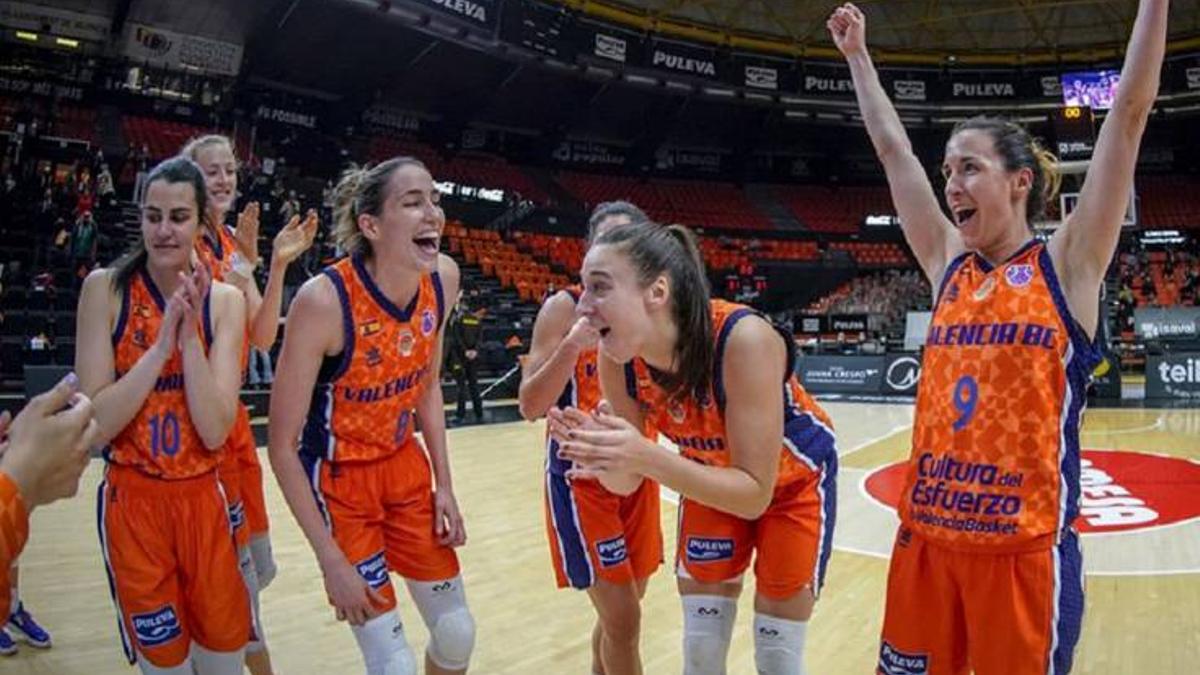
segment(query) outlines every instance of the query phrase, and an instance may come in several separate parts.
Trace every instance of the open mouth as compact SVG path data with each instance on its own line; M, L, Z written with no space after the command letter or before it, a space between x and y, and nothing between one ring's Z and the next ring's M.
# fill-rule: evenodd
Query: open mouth
M606 338L611 331L611 327L603 327L598 331L601 338Z
M954 210L955 221L955 225L959 228L963 227L966 224L976 215L977 210L972 208L963 208Z
M437 253L439 249L439 243L440 237L436 234L430 234L428 235L421 235L413 238L413 242L417 245L422 252L428 255L433 255Z

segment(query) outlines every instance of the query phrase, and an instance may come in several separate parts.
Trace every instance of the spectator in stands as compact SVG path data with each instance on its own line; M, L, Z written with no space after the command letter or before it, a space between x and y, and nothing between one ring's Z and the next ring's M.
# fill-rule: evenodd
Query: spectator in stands
M70 237L70 247L71 267L73 271L81 264L86 264L89 269L95 261L98 236L97 226L91 211L85 211L76 221Z
M280 208L280 217L279 222L286 222L295 215L301 214L301 207L296 192L293 190L288 193L288 196Z
M96 183L96 191L99 203L104 206L109 207L113 206L116 196L116 191L112 175L107 164L101 164L98 171Z
M456 381L457 403L454 421L460 425L465 419L467 397L469 392L476 422L483 422L483 408L477 376L478 351L481 328L481 319L478 313L471 312L470 307L464 300L461 288L451 317L447 337L447 366Z
M248 383L251 388L262 389L269 389L274 379L270 351L252 346L249 352L248 377Z

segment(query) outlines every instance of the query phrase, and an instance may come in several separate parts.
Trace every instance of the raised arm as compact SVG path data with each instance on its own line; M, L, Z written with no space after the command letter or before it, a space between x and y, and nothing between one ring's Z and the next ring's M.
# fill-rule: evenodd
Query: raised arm
M175 345L176 329L180 316L177 304L169 305L167 314L153 346L145 352L135 365L118 379L115 372L115 357L111 336L115 319L120 307L120 298L111 286L110 270L102 269L91 272L84 281L80 296L77 318L75 368L82 392L92 399L95 415L99 428L98 444L105 444L120 433L135 416L151 392Z
M1157 94L1164 55L1169 4L1168 0L1142 0L1139 5L1113 107L1102 124L1093 156L1075 209L1051 240L1049 248L1072 314L1089 335L1094 335L1099 312L1098 296L1105 272L1117 246L1122 221L1130 195L1140 142Z
M942 210L925 170L916 156L906 132L892 103L885 92L866 46L865 31L866 18L855 5L847 3L834 11L827 24L834 42L846 59L853 81L860 112L877 155L885 170L891 194L906 240L934 288L939 286L946 263L964 249L958 234Z
M555 404L572 375L582 349L595 344L598 333L585 318L576 317L574 300L567 292L561 291L546 300L539 312L534 325L530 350L523 367L519 396L520 412L524 418L531 421L542 417L551 406Z

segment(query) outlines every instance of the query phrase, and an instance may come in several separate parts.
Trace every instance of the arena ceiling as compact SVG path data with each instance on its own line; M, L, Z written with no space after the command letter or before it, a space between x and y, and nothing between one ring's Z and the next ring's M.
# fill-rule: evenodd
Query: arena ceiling
M1049 54L1121 48L1127 39L1138 6L1134 0L863 0L858 3L868 17L868 41L876 49L898 52L937 53L962 56L1003 53L1015 56L1033 53ZM753 45L754 39L798 47L831 47L824 23L836 3L789 0L556 0L585 13L634 25L641 29L732 44ZM1200 37L1200 0L1172 0L1169 32L1175 41Z

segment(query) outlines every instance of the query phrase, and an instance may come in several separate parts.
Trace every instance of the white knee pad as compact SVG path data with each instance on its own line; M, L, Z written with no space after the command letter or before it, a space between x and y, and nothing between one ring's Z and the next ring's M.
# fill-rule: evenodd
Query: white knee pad
M723 675L726 671L726 660L737 612L737 598L708 595L682 595L684 614L684 675Z
M756 613L754 625L755 659L757 670L760 675L804 675L803 657L806 626L806 622L789 620Z
M249 546L258 578L259 590L266 589L277 575L277 568L275 563L269 534L263 533L249 539Z
M183 663L172 667L163 667L157 666L150 662L144 654L138 653L137 665L143 675L194 675L194 672L191 658L185 659Z
M410 594L428 628L431 637L427 652L431 660L439 667L450 670L464 669L468 666L475 642L475 624L467 606L461 575L451 579L435 582L426 582L406 580Z
M191 659L196 675L239 675L243 674L244 649L227 652L217 652L209 650L194 642L191 646Z
M401 621L397 612L393 610L376 617L359 626L351 627L365 662L367 675L417 675L417 666L414 656L406 641Z

